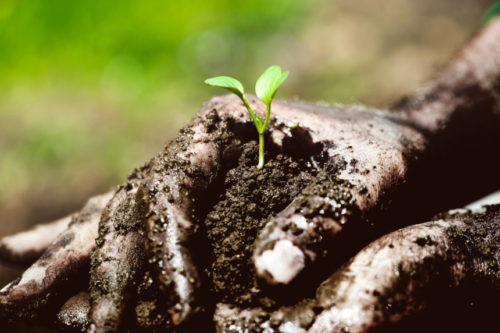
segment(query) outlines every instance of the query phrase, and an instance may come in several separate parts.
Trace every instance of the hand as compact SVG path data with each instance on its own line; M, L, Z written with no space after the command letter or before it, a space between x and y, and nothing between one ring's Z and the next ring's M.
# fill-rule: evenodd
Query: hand
M245 109L235 97L216 97L206 104L196 119L181 132L179 137L148 163L132 173L127 182L108 195L90 201L73 219L69 226L49 247L46 253L21 278L2 289L0 303L3 313L9 316L31 317L70 296L66 293L68 285L73 285L71 278L89 270L87 265L91 256L90 281L91 306L89 331L113 331L122 326L132 305L136 305L137 322L159 311L158 324L168 327L185 324L186 320L204 310L201 285L202 274L194 263L193 252L200 237L200 227L191 216L196 206L191 199L202 197L224 171L224 167L236 159L252 125ZM484 85L485 80L470 80L470 74L483 75L475 66L463 67L460 56L435 82L423 98L409 101L400 113L345 107L328 108L315 105L282 102L273 104L273 117L267 142L288 154L310 157L318 174L318 181L307 188L283 211L271 219L255 244L254 261L257 274L270 284L289 284L301 274L314 271L311 267L322 257L330 257L335 246L345 245L345 253L352 253L365 241L387 227L374 219L409 178L409 171L421 171L419 161L437 152L444 153L455 143L448 139L482 140L465 136L463 116L477 124L486 124L483 134L491 141L497 142L498 118L495 114L498 102L490 87ZM493 23L478 41L499 39ZM15 253L21 258L24 251L11 242L6 244L4 253ZM493 59L487 79L497 78L500 70ZM147 296L159 290L164 294L152 303ZM481 55L481 43L476 41L471 48ZM463 94L475 89L476 93L472 99ZM286 127L290 122L300 124L295 130ZM341 239L358 240L350 245ZM488 48L500 45L486 43ZM449 81L450 72L457 74ZM98 231L97 248L94 241ZM272 263L280 263L278 270Z
M4 288L0 299L2 308L12 315L27 317L43 310L45 304L58 304L62 295L73 277L87 270L90 257L90 296L92 301L89 331L118 330L129 305L134 303L137 293L134 288L148 274L165 294L165 306L168 317L163 319L166 325L181 325L198 307L197 297L200 292L200 272L193 262L191 245L199 232L199 226L192 220L193 208L192 199L203 195L224 170L223 166L229 164L240 154L242 142L251 128L251 121L239 100L231 96L216 97L208 102L195 120L182 131L177 139L143 167L133 172L126 183L110 193L91 199L79 213L74 214L67 230L62 232L48 248L44 255L16 281ZM359 218L359 210L378 195L380 178L391 172L398 180L404 173L403 153L405 149L398 135L388 139L381 130L402 133L402 127L390 121L390 114L359 109L325 108L300 104L283 103L273 105L273 116L268 142L288 154L316 155L312 161L321 176L316 184L312 185L269 225L291 213L295 214L290 220L307 216L312 229L304 232L304 241L295 245L302 253L311 239L320 237L333 238L352 218ZM25 244L26 233L3 240L4 253L23 258L28 250L16 246ZM379 169L366 173L353 169L371 167L376 164ZM299 122L299 127L291 131L286 125L291 122ZM307 214L296 211L297 207L310 210ZM357 156L357 166L347 164ZM368 146L373 149L370 155L359 152L367 151ZM361 181L367 186L367 191L360 189ZM44 228L54 228L57 222ZM146 262L153 264L153 268L147 267ZM31 233L38 237L43 233ZM344 174L347 179L339 181Z
M393 232L371 243L321 284L316 291L315 297L303 300L292 306L284 306L274 311L263 308L239 308L228 304L218 303L214 316L218 332L246 332L261 331L264 327L273 332L371 332L375 331L392 332L452 331L489 330L496 325L494 309L498 309L500 292L500 204L483 209L480 213L466 212L442 214L434 221L415 225Z

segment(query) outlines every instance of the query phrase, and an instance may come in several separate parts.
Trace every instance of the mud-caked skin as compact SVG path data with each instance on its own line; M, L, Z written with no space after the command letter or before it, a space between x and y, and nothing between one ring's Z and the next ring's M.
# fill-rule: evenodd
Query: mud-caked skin
M99 222L98 235L96 241L97 249L92 253L90 271L91 275L89 287L91 303L89 331L114 331L118 329L131 293L132 286L144 262L143 237L139 231L143 228L142 224L143 218L136 199L137 189L140 183L150 171L150 164L147 164L131 173L126 183L117 189L103 211Z
M53 241L55 236L66 230L74 215L75 214L71 214L51 223L37 225L28 230L19 233L11 236L4 237L0 245L0 252L2 257L6 257L12 262L24 264L31 264L42 255Z
M89 313L90 309L90 301L89 303L90 295L86 292L82 291L67 300L61 307L57 315L57 320L60 328L68 330L69 329L81 330L88 326Z
M408 220L414 202L425 202L425 197L433 196L428 189L417 194L410 194L421 183L434 187L433 191L439 191L439 181L433 183L433 179L444 178L460 169L446 186L466 196L460 189L467 186L472 193L473 184L464 180L463 174L468 173L470 179L476 180L480 173L491 175L486 181L497 187L500 180L496 171L500 164L499 157L492 157L500 142L500 59L500 20L496 20L474 39L435 78L419 95L405 100L394 108L393 112L360 108L325 108L297 103L288 103L274 112L279 117L280 113L309 129L313 142L329 142L328 155L333 165L338 165L339 160L348 166L335 172L336 179L327 197L324 187L311 188L311 195L306 198L298 198L282 214L278 214L264 230L256 244L254 257L257 273L270 284L287 284L297 276L309 262L314 261L325 247L317 247L317 238L322 239L324 243L332 243L328 240L345 230L349 220L371 222L381 210L390 208L390 201L397 201L405 207L401 216ZM273 262L278 259L290 263L288 273L273 274ZM321 214L313 213L314 219L304 219L302 205L320 207ZM443 196L454 197L451 191L435 198L446 202ZM291 223L305 231L297 235ZM361 219L349 217L356 216L356 208L361 212ZM477 168L478 159L485 161L484 166ZM297 110L308 110L307 117L300 117L303 113ZM357 225L353 232L358 233L363 226ZM410 182L405 185L406 189L401 189L400 184ZM416 209L412 214L419 215Z
M371 243L318 287L315 298L305 300L293 306L287 306L274 311L258 308L240 309L234 306L220 303L217 307L215 319L218 332L337 332L370 332L383 329L390 329L392 325L422 312L452 293L462 294L459 299L467 299L481 292L487 292L493 303L488 306L499 308L500 289L500 205L487 207L481 213L450 213L437 220L404 228L389 234ZM433 308L434 312L446 310Z
M67 229L58 235L53 235L54 239L40 258L16 280L4 287L0 292L0 307L2 315L9 318L27 319L36 317L43 308L53 300L58 301L64 294L65 289L71 290L71 279L77 280L78 274L82 271L87 271L92 251L96 248L95 240L97 236L97 226L103 209L113 193L107 193L90 199L79 213L74 214Z
M273 102L270 125L266 133L266 144L286 155L307 158L316 178L283 210L270 219L256 240L253 253L255 272L264 284L287 286L308 272L314 272L315 263L356 251L360 243L374 238L382 231L409 223L411 211L402 210L409 217L385 223L381 213L395 208L389 204L394 201L416 212L422 210L415 203L418 198L400 190L425 180L437 155L446 157L464 142L473 147L499 146L500 100L498 95L500 78L500 19L485 28L437 77L421 94L398 106L398 112L346 106L329 107L299 102ZM110 332L120 330L133 330L136 324L143 328L176 330L183 327L213 306L217 299L202 296L204 276L197 261L208 251L196 207L205 200L210 200L210 191L238 158L245 143L257 139L252 122L240 100L234 96L220 96L207 101L193 121L180 131L179 136L141 168L133 171L126 183L110 193L90 199L87 205L72 217L72 222L48 247L42 257L19 278L0 290L0 313L1 317L29 319L50 306L61 306L64 300L85 289L85 282L69 291L72 276L90 272L88 321L81 321L90 332ZM342 295L348 288L342 281L361 281L368 285L386 284L390 286L393 280L363 277L363 268L349 279L327 280L319 289L317 300L303 302L299 312L296 306L289 306L287 311L277 310L271 319L261 318L261 330L275 322L290 326L289 332L295 327L327 332L348 324L360 331L371 328L377 312L357 309L365 303L343 296L347 309L331 302L330 294ZM448 242L428 230L450 230L438 222L401 231L398 255L390 258L404 262L402 268L418 263L419 255L412 256L420 245L405 238L421 232L430 237L430 243ZM30 232L25 239L34 239L39 243L30 248L11 238L0 241L0 253L8 258L23 258L48 245L47 236L34 237ZM240 311L221 304L217 310L217 323L224 332L231 315L240 322ZM474 164L496 166L499 161L491 153L472 157ZM459 182L467 178L474 180L479 175L467 172L468 164L458 163L446 167L461 171ZM251 107L261 114L266 108L254 97L249 96ZM369 257L375 261L378 251L370 254L373 244L355 258ZM430 247L426 255L440 257L441 246ZM391 322L411 311L404 310L383 320ZM475 260L482 266L483 257L474 257L475 253L459 252ZM467 224L459 220L449 222L461 231ZM489 173L493 186L498 178L498 171ZM60 228L61 222L57 221L43 228ZM411 299L408 308L418 307L420 303ZM471 128L481 128L481 135L473 135ZM330 274L336 267L320 266ZM65 306L65 319L72 306ZM369 301L375 300L378 294L373 292ZM498 285L498 275L490 276ZM287 319L288 313L298 320ZM241 313L252 313L252 308Z

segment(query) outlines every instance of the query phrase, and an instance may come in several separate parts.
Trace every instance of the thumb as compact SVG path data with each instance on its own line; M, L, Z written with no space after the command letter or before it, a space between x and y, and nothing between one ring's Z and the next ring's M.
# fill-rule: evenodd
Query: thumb
M338 179L321 180L310 186L285 209L270 221L260 235L255 244L253 259L257 275L271 285L281 284L286 285L296 278L299 274L319 258L327 254L327 245L334 238L341 234L350 221L359 219L359 210L356 205L356 201L349 183Z

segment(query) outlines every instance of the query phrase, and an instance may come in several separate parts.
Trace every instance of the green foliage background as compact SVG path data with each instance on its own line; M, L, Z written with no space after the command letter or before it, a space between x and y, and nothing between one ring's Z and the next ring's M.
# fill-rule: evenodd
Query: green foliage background
M417 87L480 26L483 13L493 1L455 0L439 1L387 0L383 2L338 0L237 0L143 1L81 0L2 0L0 4L0 190L0 217L29 203L39 203L43 207L71 206L87 195L121 182L129 171L160 149L209 97L220 92L202 84L206 77L225 74L240 78L250 88L260 72L272 64L278 64L292 73L276 97L347 103L360 102L382 107Z
M9 1L0 2L0 77L1 139L0 187L9 192L0 195L9 195L33 186L53 187L54 182L76 186L98 186L102 183L119 182L133 166L139 165L181 126L213 91L201 84L206 75L231 72L244 77L253 73L265 60L257 61L260 43L269 36L281 30L296 31L313 3L286 0L276 1L109 1L95 0L79 1L53 0Z

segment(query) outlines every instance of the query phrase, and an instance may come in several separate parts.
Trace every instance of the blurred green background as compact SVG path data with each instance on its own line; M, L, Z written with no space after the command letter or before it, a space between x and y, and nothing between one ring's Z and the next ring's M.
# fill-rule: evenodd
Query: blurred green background
M258 75L271 64L278 64L292 73L278 94L278 98L299 98L311 101L358 103L384 107L417 88L481 26L481 16L494 1L472 0L355 0L212 0L171 1L51 0L1 0L0 9L0 235L20 230L28 224L54 218L79 206L88 195L102 191L124 180L128 172L159 150L211 95L222 93L201 83L209 76L225 74L240 78L250 92Z
M0 236L20 230L31 224L54 218L79 207L87 196L103 191L123 181L130 170L139 165L161 148L211 95L222 93L201 83L209 76L225 74L240 78L251 92L258 75L271 64L278 64L292 73L278 94L278 98L295 98L332 103L362 103L384 108L403 95L419 88L481 25L481 17L493 1L481 0L355 0L212 0L171 1L53 0L1 0L0 9ZM0 281L2 285L19 273L19 268L0 267Z

